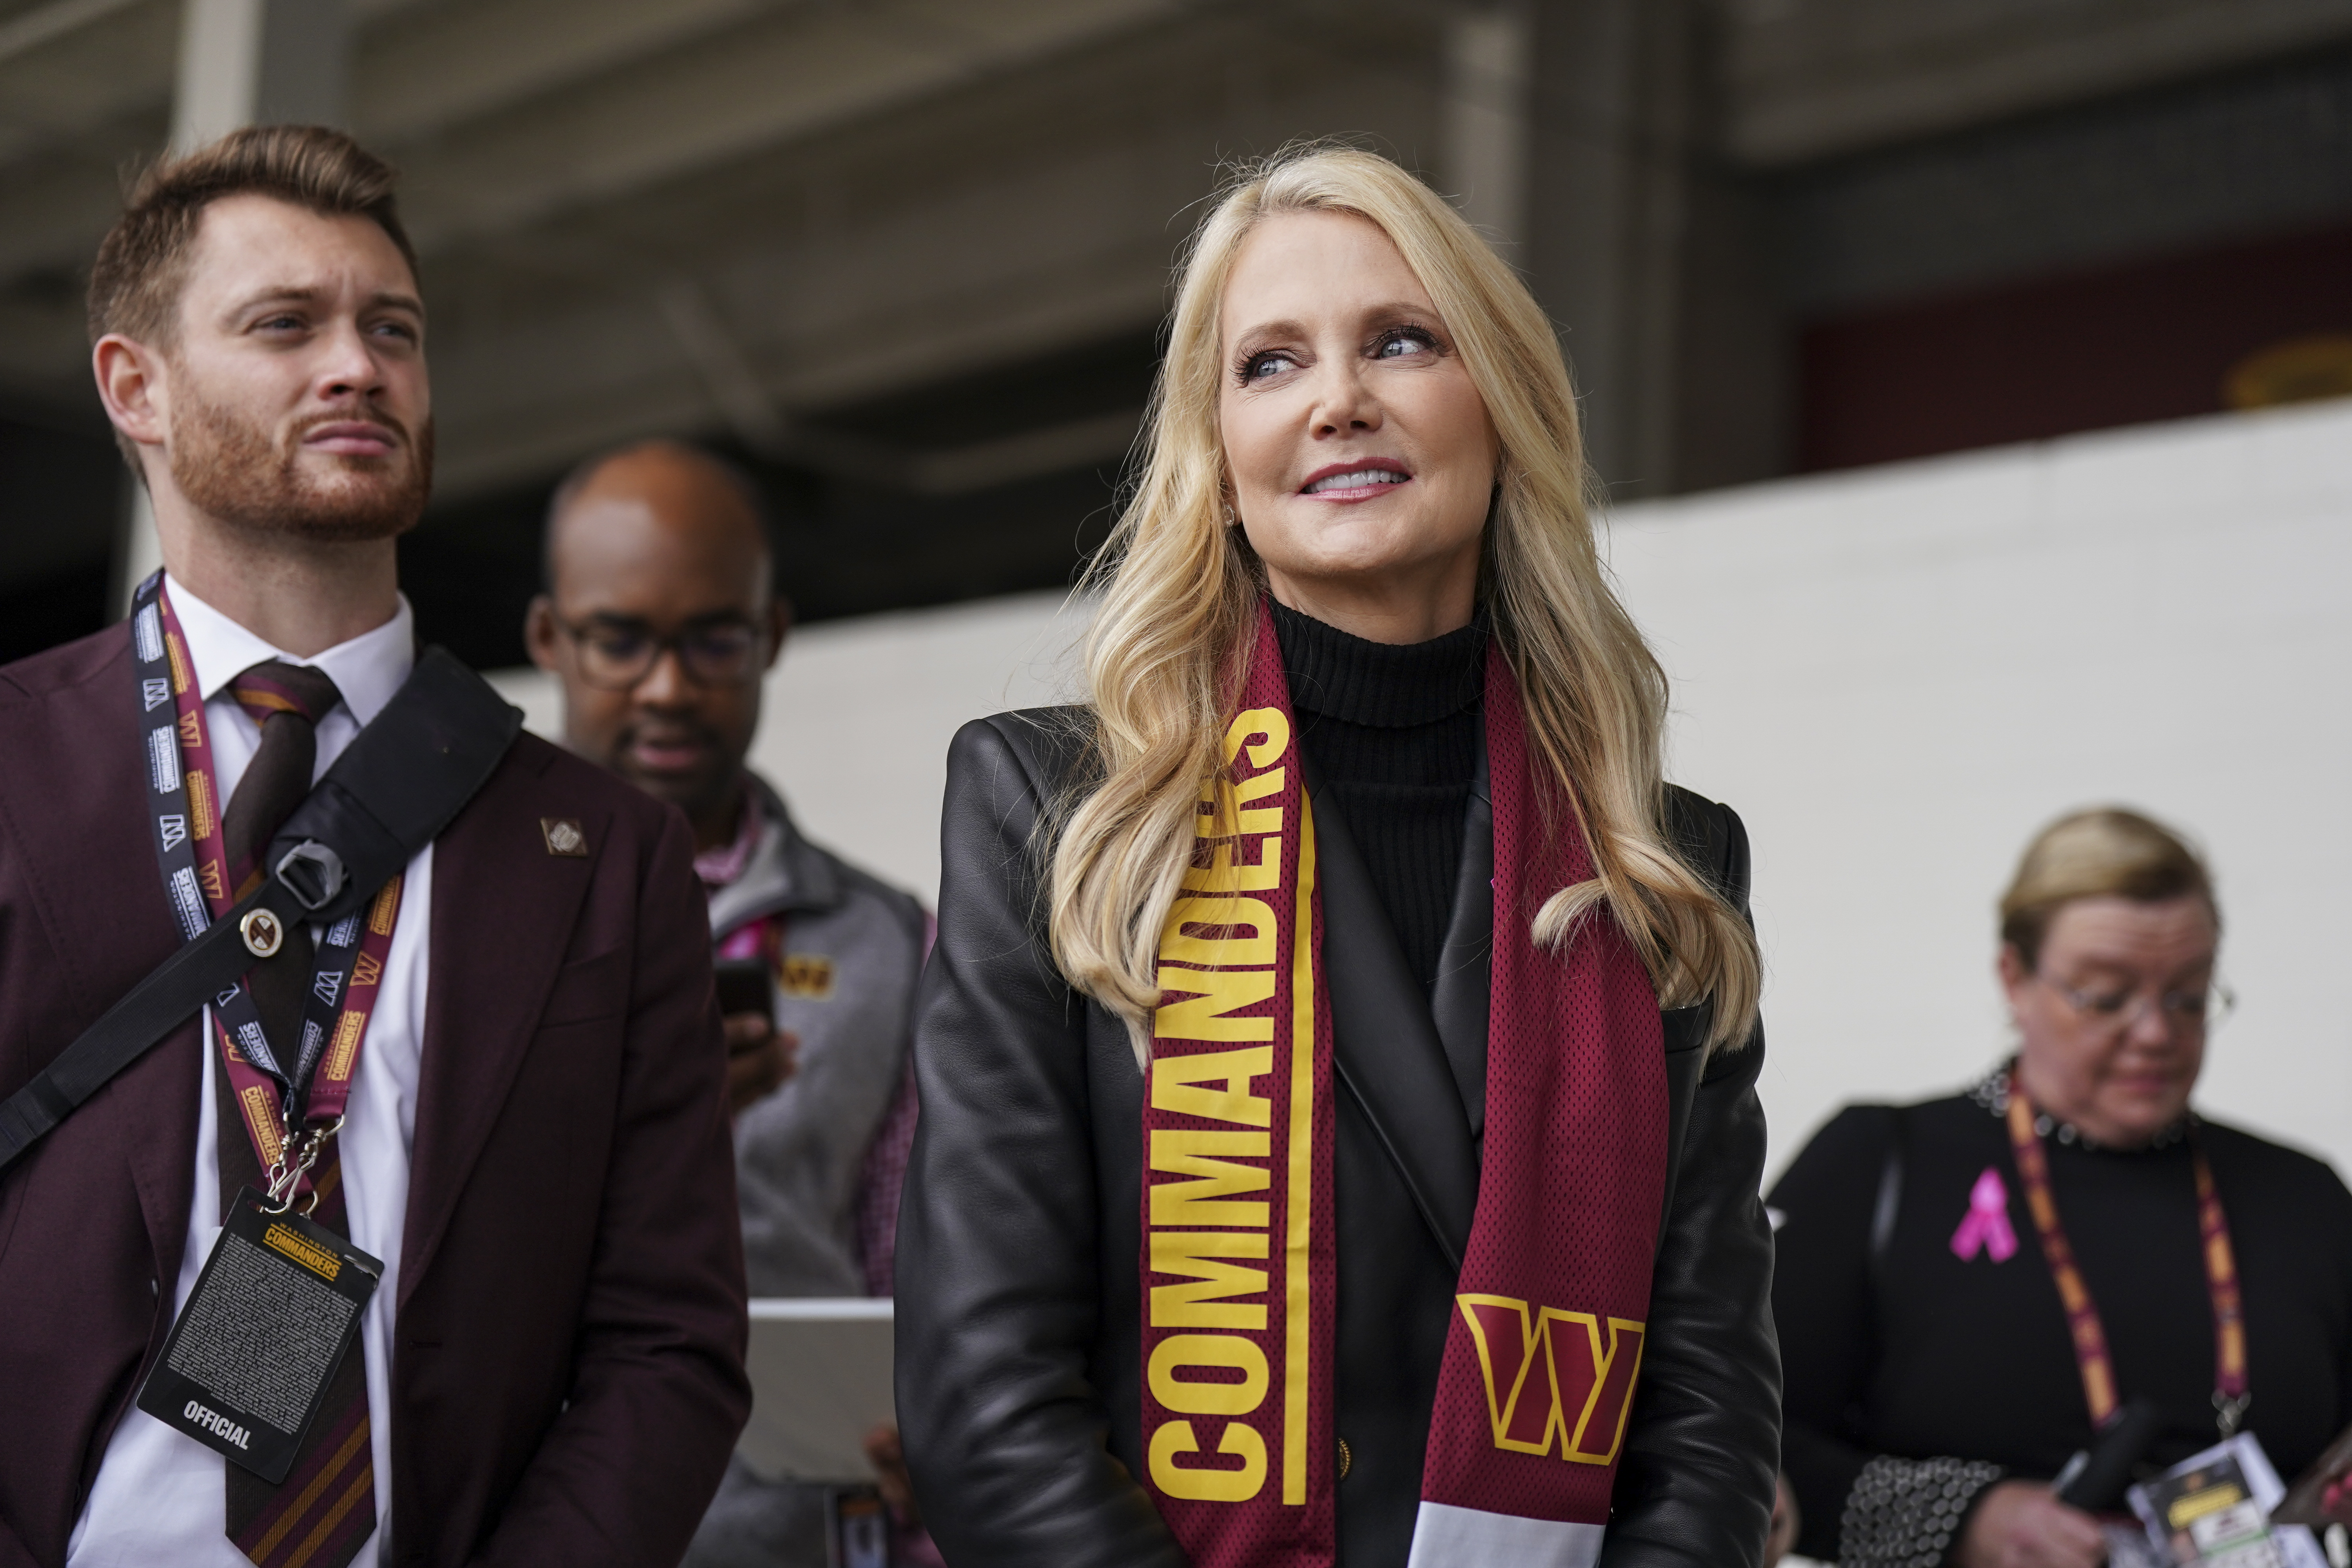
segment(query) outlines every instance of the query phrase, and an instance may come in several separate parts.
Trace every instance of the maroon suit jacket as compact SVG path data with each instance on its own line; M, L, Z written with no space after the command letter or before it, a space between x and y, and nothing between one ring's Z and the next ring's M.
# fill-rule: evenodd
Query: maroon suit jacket
M391 1543L399 1564L677 1563L747 1417L745 1290L705 911L684 818L582 761L526 735L436 843L430 915L428 995L391 1374L394 1502ZM110 1082L0 1180L0 1568L58 1564L109 1441L162 1344L186 1238L203 1048L193 1019ZM0 669L0 1096L15 1091L177 944L147 826L127 627L121 626ZM540 818L577 818L589 841L585 858L551 856Z

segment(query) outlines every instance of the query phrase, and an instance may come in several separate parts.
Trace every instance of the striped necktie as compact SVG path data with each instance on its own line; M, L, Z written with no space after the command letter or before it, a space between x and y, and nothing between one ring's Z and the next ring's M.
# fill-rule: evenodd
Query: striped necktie
M375 1527L376 1513L363 1342L355 1342L338 1367L286 1480L275 1486L236 1465L226 1465L226 1531L233 1543L260 1568L344 1568ZM342 700L332 680L321 670L271 659L238 675L229 690L261 730L260 744L223 813L222 826L232 886L240 897L264 877L267 847L285 820L310 791L316 766L315 724ZM256 963L247 977L266 1037L283 1062L299 1033L316 950L308 925L292 924L276 955ZM223 1071L215 1071L216 1147L223 1216L241 1188L267 1186ZM329 1139L310 1175L319 1198L310 1217L340 1234L349 1235L338 1139Z

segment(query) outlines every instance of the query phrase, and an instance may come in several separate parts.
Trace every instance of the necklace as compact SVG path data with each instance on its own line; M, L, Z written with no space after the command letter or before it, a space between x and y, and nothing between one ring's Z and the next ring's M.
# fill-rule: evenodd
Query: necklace
M2069 1123L2037 1110L2032 1120L2036 1135L2096 1152L2121 1153L2161 1151L2186 1141L2196 1115L2188 1111L2158 1131L2145 1143L2127 1146L2104 1144ZM2011 1077L2014 1068L2014 1058L1991 1068L1966 1091L1968 1097L1997 1120L2005 1119L2009 1106Z

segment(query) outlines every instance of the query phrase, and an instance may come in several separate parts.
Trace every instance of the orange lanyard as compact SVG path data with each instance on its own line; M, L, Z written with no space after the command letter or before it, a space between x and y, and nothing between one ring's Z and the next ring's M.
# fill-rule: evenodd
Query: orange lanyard
M2116 1378L2101 1318L2076 1262L2057 1212L2044 1149L2034 1127L2034 1110L2012 1068L2009 1078L2006 1120L2014 1156L2042 1247L2064 1307L2094 1429L2105 1428L2118 1408ZM2222 1436L2237 1432L2250 1399L2241 1291L2228 1226L2207 1158L2191 1125L2189 1137L2199 1207L2202 1258L2208 1281L2216 1333L2216 1386L2212 1398Z

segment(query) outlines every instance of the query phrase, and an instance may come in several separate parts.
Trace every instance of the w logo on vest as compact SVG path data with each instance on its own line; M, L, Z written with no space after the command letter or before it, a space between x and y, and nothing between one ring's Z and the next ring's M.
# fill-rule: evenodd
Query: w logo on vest
M1554 1453L1572 1463L1605 1466L1614 1461L1622 1436L1645 1337L1644 1323L1547 1307L1495 1295L1462 1294L1456 1300L1471 1331L1486 1388L1494 1443L1500 1449L1541 1457Z

